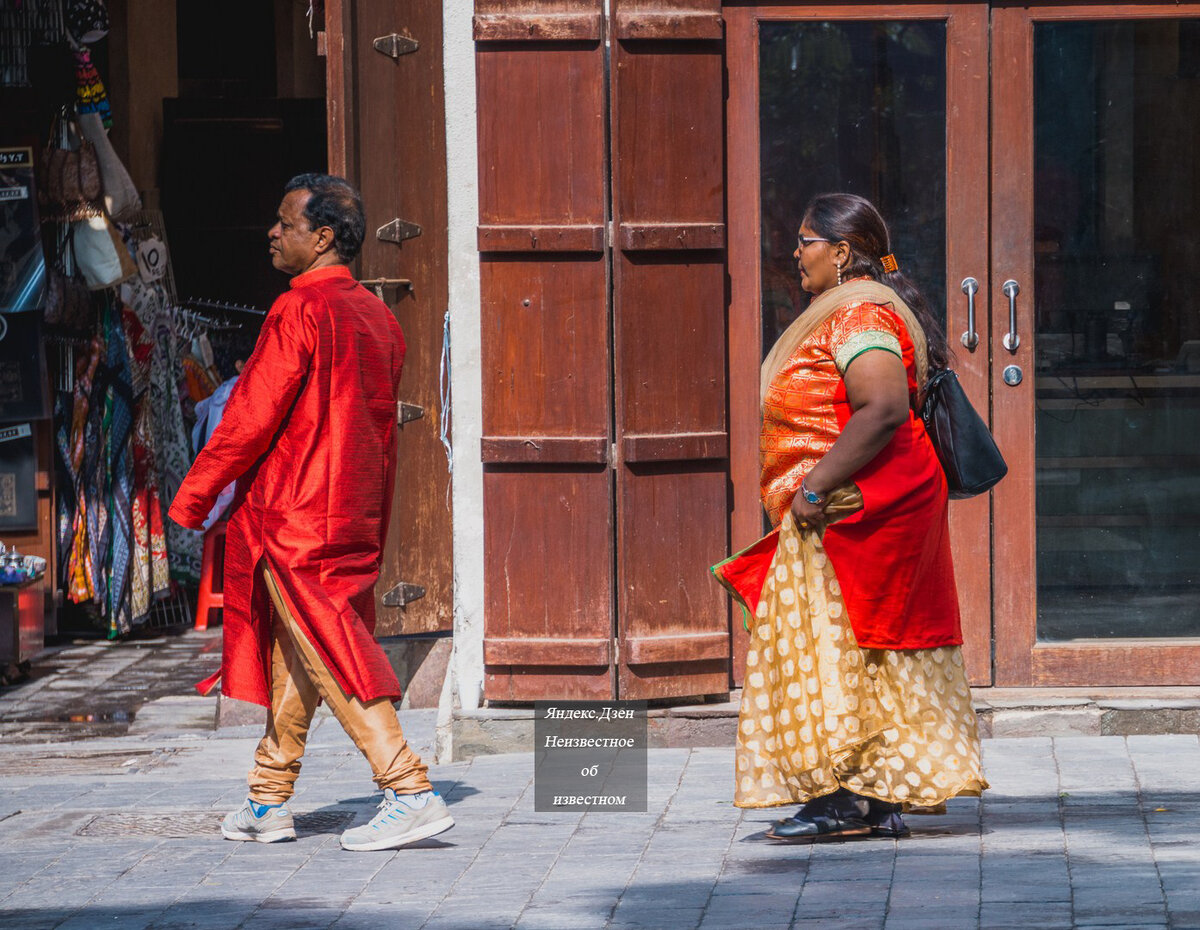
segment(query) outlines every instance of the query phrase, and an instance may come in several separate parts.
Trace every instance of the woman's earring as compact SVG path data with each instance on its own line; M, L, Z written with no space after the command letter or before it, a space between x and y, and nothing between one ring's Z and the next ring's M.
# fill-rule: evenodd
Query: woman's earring
M840 286L843 282L843 272L842 265L839 263L837 266L837 284Z

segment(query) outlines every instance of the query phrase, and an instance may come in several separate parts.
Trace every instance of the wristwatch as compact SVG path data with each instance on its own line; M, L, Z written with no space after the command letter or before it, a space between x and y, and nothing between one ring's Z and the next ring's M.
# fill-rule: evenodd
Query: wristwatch
M807 488L806 482L802 481L801 488L801 493L805 501L814 505L819 505L826 502L826 497L818 494Z

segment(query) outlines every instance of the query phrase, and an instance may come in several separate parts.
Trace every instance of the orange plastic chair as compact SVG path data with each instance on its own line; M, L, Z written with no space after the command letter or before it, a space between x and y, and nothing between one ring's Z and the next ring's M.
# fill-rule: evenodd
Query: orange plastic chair
M195 630L207 630L210 610L223 609L223 587L225 540L228 521L219 521L206 532L203 543L201 575L196 608ZM214 591L214 578L217 584Z

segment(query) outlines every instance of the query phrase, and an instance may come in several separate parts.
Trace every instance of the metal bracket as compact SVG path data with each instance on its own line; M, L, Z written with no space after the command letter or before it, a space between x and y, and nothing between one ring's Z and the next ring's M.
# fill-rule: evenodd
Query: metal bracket
M408 279L375 278L373 279L363 279L359 283L368 288L372 289L376 295L381 301L385 301L384 292L386 288L395 288L399 291L403 291L411 294L414 290L412 281ZM397 295L398 300L400 295Z
M423 232L420 225L396 218L377 230L376 235L378 239L387 242L401 243L405 240L417 237Z
M418 419L423 418L425 412L423 407L417 405L404 402L398 402L397 407L398 424L401 428L406 423Z
M409 603L425 596L426 592L425 587L405 582L401 582L382 596L382 604L387 607L398 607L403 608Z
M396 61L403 55L418 51L419 43L414 39L408 36L393 33L388 35L375 38L372 43L375 50L391 57Z

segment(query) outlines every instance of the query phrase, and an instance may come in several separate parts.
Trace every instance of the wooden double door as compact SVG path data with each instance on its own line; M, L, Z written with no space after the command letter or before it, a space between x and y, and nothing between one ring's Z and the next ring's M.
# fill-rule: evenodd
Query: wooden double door
M727 552L730 497L727 422L725 160L722 19L718 2L631 0L476 0L474 21L478 110L484 499L485 694L492 702L556 698L656 698L726 692L730 682L730 634L727 601L706 570Z
M757 363L774 337L803 307L790 256L806 199L825 190L848 190L873 198L891 224L893 253L944 315L960 378L979 410L987 414L1011 471L991 495L953 504L951 521L969 667L975 684L1112 686L1200 684L1200 460L1195 439L1200 428L1200 235L1194 230L1200 187L1194 155L1200 134L1200 4L1093 4L726 5L729 80L730 404L734 546L759 534L762 520L751 494L756 478Z

